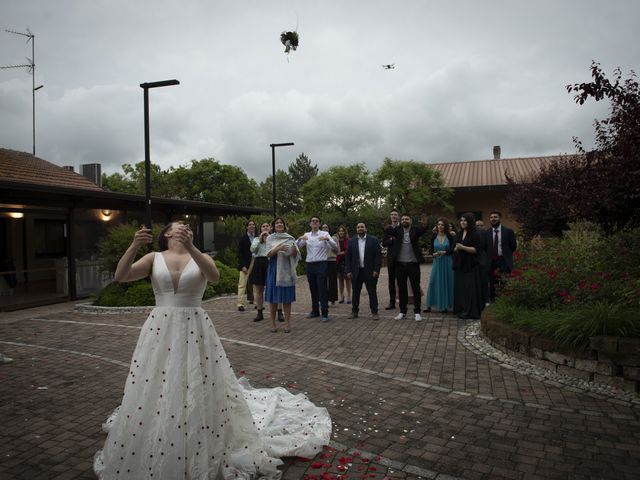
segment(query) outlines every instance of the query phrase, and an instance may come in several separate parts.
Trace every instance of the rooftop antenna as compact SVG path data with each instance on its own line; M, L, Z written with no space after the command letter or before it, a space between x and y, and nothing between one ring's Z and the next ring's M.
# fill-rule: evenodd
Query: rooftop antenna
M36 152L35 141L35 92L43 87L44 85L35 86L35 36L27 26L26 32L22 32L6 29L5 32L26 37L27 37L27 43L31 42L32 50L32 57L26 60L30 63L17 65L8 65L0 66L0 69L27 68L27 70L32 76L32 115L33 149L33 155L35 156Z

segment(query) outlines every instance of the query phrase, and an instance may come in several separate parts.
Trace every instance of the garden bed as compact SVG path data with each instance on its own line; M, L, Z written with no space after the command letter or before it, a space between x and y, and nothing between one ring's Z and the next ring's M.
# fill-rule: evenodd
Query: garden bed
M491 308L486 310L481 321L481 331L483 336L495 347L504 352L527 361L535 365L563 374L576 377L586 381L601 383L626 391L640 392L640 338L605 336L591 337L588 347L581 349L573 349L533 332L516 327L505 321L498 319Z

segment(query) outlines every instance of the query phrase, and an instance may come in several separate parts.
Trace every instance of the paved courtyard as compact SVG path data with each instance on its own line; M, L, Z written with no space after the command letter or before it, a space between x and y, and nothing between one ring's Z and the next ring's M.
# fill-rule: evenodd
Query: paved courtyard
M219 298L205 304L238 376L244 375L257 387L285 386L294 392L305 392L312 401L329 409L334 425L332 444L314 459L285 459L284 479L323 480L340 476L351 479L418 478L455 479L640 479L640 402L591 393L523 373L480 352L464 341L465 333L474 325L440 313L425 314L422 322L392 320L397 311L382 311L379 322L368 318L368 299L363 291L361 318L348 320L349 305L337 305L330 310L332 321L325 323L304 318L310 302L305 278L298 282L298 301L293 308L292 333L270 333L268 322L253 323L254 311L236 312L234 297ZM146 313L95 314L73 311L74 303L69 303L4 314L0 318L0 351L14 361L0 365L0 479L92 479L92 457L105 440L100 425L120 400L130 358ZM378 287L382 306L386 305L387 278L383 276ZM422 284L429 272L425 267Z

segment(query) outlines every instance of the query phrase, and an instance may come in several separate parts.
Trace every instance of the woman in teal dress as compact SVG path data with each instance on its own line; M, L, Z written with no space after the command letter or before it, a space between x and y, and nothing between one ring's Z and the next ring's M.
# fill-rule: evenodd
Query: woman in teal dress
M433 260L426 300L426 308L425 312L430 312L432 308L441 311L445 313L453 307L454 277L452 266L452 258L454 243L447 232L449 221L443 218L439 218L436 225L436 231L433 235L431 241L431 252Z

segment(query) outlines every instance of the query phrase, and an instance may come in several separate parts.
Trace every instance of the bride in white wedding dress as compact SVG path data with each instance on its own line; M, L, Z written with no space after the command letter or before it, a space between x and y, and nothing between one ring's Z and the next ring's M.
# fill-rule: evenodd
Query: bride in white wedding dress
M312 457L330 440L331 424L327 409L314 406L303 394L293 395L283 388L254 389L243 379L239 382L232 369L208 314L200 307L206 281L217 282L219 273L212 259L198 250L192 243L192 233L187 225L173 223L164 228L159 241L161 252L150 253L133 263L139 246L152 241L150 230L140 229L119 263L114 277L118 281L132 281L151 276L156 302L156 306L143 325L132 359L121 404L102 426L108 433L103 449L95 454L94 470L100 479L245 479L261 477L278 480L282 473L277 469L282 455Z

